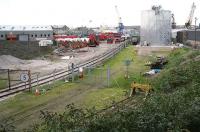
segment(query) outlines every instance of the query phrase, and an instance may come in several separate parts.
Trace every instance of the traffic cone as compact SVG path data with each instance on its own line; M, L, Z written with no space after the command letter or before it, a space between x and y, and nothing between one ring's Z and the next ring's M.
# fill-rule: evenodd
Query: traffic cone
M83 79L83 72L81 72L79 76L80 79Z
M80 66L79 71L80 72L79 77L81 79L83 79L83 68L81 67Z

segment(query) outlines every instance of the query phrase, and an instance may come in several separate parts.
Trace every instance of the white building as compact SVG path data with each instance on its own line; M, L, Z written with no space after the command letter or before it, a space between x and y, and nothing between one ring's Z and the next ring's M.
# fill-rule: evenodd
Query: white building
M171 11L167 10L163 10L162 11L161 6L154 6L153 5L152 10L148 10L142 11L141 16L141 31L140 29L141 44L148 43L149 43L152 45L167 45L171 43Z
M11 40L28 41L35 41L39 40L44 39L52 40L53 38L53 30L51 26L49 25L33 25L23 26L7 25L0 25L0 40Z
M65 34L65 35L69 33L69 27L68 27L65 25L52 25L53 33L57 35L60 35Z

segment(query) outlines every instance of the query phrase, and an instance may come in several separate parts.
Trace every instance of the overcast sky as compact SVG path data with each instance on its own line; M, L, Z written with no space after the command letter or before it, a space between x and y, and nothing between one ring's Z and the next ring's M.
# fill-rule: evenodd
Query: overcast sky
M139 25L141 20L140 15L141 17L141 11L150 9L152 5L156 4L160 4L163 8L163 9L170 10L174 13L177 24L184 24L188 17L191 7L193 1L196 3L197 8L195 12L195 16L199 18L198 24L200 21L200 1L198 0L0 0L0 24L7 25L60 25L64 24L70 27L83 26L88 26L92 27L101 25L116 26L118 22L117 15L115 11L115 5L117 5L118 9L123 21L124 25Z

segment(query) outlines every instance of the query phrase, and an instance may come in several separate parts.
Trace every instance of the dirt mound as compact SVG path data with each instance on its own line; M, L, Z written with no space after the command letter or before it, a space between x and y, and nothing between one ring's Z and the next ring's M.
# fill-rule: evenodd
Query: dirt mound
M16 65L25 64L25 61L10 55L1 55L0 58L0 68L5 68L9 66L10 65Z

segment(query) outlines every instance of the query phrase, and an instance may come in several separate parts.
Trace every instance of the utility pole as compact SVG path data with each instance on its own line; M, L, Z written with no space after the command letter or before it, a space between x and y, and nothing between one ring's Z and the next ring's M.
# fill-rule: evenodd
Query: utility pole
M197 18L196 16L195 19L195 49L196 47L196 23L198 19Z

